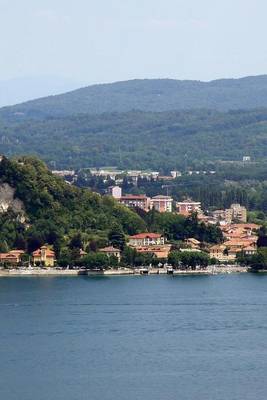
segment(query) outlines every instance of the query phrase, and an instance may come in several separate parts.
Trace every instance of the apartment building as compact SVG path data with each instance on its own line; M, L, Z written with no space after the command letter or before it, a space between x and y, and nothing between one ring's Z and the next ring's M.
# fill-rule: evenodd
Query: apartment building
M124 195L126 196L122 196L117 200L122 204L123 204L128 207L134 208L138 208L137 207L144 210L145 211L149 211L150 207L150 198L144 195Z
M176 209L178 213L186 216L190 214L195 212L200 213L202 213L201 206L201 202L197 202L190 200L192 199L188 199L181 202L176 202Z
M151 209L153 208L158 211L161 212L172 212L172 204L173 200L172 197L168 196L161 195L157 195L157 196L152 197L150 201L150 205Z

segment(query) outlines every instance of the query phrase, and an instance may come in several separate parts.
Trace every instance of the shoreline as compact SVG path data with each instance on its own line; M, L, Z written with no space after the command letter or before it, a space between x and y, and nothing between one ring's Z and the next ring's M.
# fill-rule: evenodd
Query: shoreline
M83 270L70 270L45 269L15 270L17 269L5 270L0 270L0 277L28 277L26 276L35 277L60 276L108 276L120 276L165 275L175 276L182 275L211 275L248 273L249 271L247 267L235 266L226 266L222 267L208 267L207 269L199 270L170 270L163 268L147 268L133 269L127 268L115 269L111 269L99 271Z

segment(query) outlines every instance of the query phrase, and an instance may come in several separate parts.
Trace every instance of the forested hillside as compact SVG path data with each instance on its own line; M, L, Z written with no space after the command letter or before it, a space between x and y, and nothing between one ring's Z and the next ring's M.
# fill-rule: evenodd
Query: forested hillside
M115 202L112 198L106 197L101 198L98 194L71 186L65 183L63 179L54 176L40 160L32 157L24 157L16 161L9 160L5 158L0 163L0 186L4 183L15 189L15 197L23 203L24 210L19 217L10 206L6 213L0 213L0 242L5 242L12 247L20 247L22 242L30 251L36 248L41 244L46 243L61 245L68 242L77 232L84 234L84 240L88 241L93 239L105 242L110 229L114 223L126 234L132 234L145 230L145 223L137 214Z
M13 118L18 113L23 113L24 117L41 118L48 116L63 116L81 113L87 113L91 114L109 112L123 112L135 110L148 111L157 111L182 110L203 108L220 110L224 111L234 109L250 109L260 107L267 107L267 75L237 79L225 79L208 82L192 81L183 81L167 79L155 79L137 80L90 86L60 95L48 97L28 102L15 106L2 109L0 114Z
M0 152L7 155L34 154L39 156L54 168L75 168L95 166L117 166L127 168L150 168L164 170L175 168L182 168L188 165L200 165L203 161L226 160L241 160L244 155L250 155L253 160L264 160L267 156L267 108L250 111L234 111L224 112L201 110L163 112L159 113L134 111L125 113L110 113L99 115L88 115L81 114L63 118L48 118L44 120L20 120L16 122L0 121Z

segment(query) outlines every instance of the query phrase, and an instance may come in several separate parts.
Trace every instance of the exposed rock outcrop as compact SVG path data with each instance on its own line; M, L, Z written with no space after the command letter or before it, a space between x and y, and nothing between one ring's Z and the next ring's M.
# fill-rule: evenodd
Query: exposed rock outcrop
M22 201L16 198L15 197L15 189L8 184L7 183L4 183L0 184L0 213L2 213L6 212L10 209L16 213L20 214L24 214L24 206Z

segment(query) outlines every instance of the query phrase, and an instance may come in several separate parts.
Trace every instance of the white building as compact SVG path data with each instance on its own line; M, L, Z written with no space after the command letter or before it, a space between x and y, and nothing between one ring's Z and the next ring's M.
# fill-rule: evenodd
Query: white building
M117 186L110 186L109 188L108 186L107 193L110 195L114 198L116 199L120 199L122 196L122 191L121 187Z
M173 201L172 197L168 196L160 195L158 195L151 198L150 205L151 209L153 208L158 211L161 212L172 212L172 203Z

